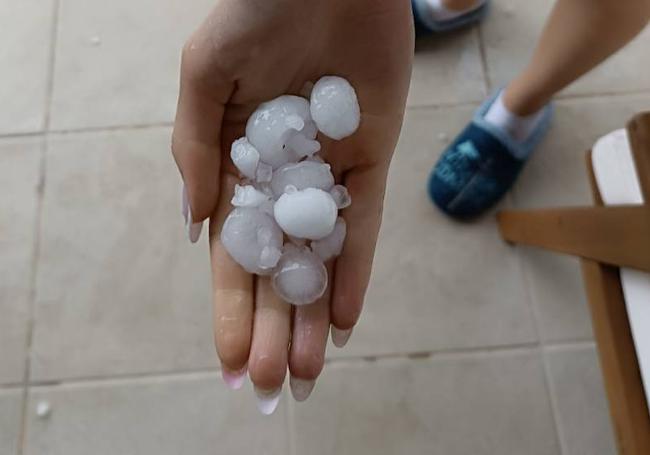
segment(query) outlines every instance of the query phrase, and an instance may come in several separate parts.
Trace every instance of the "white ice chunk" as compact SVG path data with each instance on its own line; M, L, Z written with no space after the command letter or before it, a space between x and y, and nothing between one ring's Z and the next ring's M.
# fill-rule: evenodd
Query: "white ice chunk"
M272 177L273 167L263 162L259 162L256 173L255 178L256 182L270 182Z
M339 255L341 253L347 230L345 221L343 218L339 217L336 222L334 229L328 236L322 239L311 242L311 248L315 254L319 256L324 262Z
M241 173L248 178L253 179L256 177L256 169L257 169L260 156L256 148L249 143L246 137L243 137L233 142L230 155L234 164Z
M285 233L291 236L313 240L324 238L332 232L336 221L338 209L330 194L320 189L312 188L284 193L277 201L274 206L275 219Z
M221 231L221 241L229 255L248 272L260 275L270 274L271 270L267 267L272 257L272 249L281 250L283 243L283 233L272 217L256 208L244 207L237 207L227 217Z
M274 169L290 161L292 157L290 151L286 146L288 140L294 135L305 128L306 124L312 122L310 114L309 102L305 99L297 96L284 95L270 101L260 104L248 120L246 127L246 136L250 142L259 152L261 161L271 165Z
M325 76L318 80L312 89L310 108L312 118L320 131L330 138L339 140L351 135L357 130L360 122L360 109L355 91L348 81L338 76Z
M334 200L338 209L343 209L351 205L351 198L348 191L346 187L342 185L336 185L330 190L330 194Z
M259 190L251 185L240 186L235 184L234 195L231 201L231 205L238 207L258 207L270 199L269 195Z
M311 156L321 150L321 146L318 141L307 138L301 134L295 134L291 136L287 142L287 145L293 153L297 159L302 159L300 158Z
M324 294L328 280L327 271L321 259L307 248L302 248L291 244L287 244L272 277L272 285L278 295L284 300L295 305L302 305L312 303Z
M330 191L334 185L334 178L331 172L329 165L312 161L304 161L297 163L290 163L283 166L274 171L271 183L271 188L275 197L279 197L284 193L287 186L293 186L300 191L307 188L317 188L326 191Z

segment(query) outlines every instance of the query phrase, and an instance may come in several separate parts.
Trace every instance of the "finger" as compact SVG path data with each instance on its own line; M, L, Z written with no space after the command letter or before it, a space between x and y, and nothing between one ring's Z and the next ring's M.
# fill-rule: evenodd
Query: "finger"
M336 260L331 312L332 326L332 339L335 345L342 347L347 341L362 309L365 294L370 276L378 232L380 226L387 169L375 166L362 170L353 170L346 175L345 182L352 199L352 204L341 213L347 223L347 234L341 255Z
M269 277L257 277L256 284L256 303L251 350L249 360L249 374L254 385L258 400L258 408L264 414L271 414L275 409L278 403L282 385L286 374L288 359L288 348L290 336L291 305L281 300L272 289Z
M200 233L202 221L211 215L216 206L219 189L220 155L220 130L224 112L224 106L232 93L233 85L214 62L219 61L218 49L210 42L208 32L199 29L184 47L182 56L179 97L172 139L172 152L184 182L183 197L183 213L188 227L190 240L196 242Z
M292 394L297 401L305 401L311 393L317 378L321 372L324 364L328 332L330 321L330 312L331 282L324 295L313 304L297 306L294 311L292 336L289 357L290 383ZM332 277L333 266L329 265L328 270L328 276Z
M213 300L214 334L216 349L222 365L222 374L225 381L230 387L236 389L241 387L246 374L246 365L250 350L253 319L254 285L253 276L249 274L230 257L220 241L219 237L222 224L230 210L229 198L238 179L231 175L225 174L222 178L222 187L217 209L210 221L210 245L213 286Z

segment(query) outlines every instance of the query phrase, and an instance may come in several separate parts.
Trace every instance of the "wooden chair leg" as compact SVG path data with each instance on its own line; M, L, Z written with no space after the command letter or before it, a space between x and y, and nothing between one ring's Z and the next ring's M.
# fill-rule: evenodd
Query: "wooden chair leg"
M581 262L584 281L590 306L594 330L613 424L620 455L650 455L650 416L644 390L620 281L618 268L604 265L584 258Z
M650 206L625 206L585 207L523 211L503 211L498 214L499 227L503 238L509 242L539 247L558 252L595 260L605 263L625 267L634 268L650 272Z

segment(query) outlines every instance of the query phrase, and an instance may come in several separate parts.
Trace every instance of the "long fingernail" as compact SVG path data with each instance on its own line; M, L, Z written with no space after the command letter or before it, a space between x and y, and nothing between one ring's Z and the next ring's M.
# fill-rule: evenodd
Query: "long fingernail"
M278 405L280 399L281 393L281 387L271 391L267 391L259 389L255 386L255 391L257 398L257 407L260 412L265 415L270 415L274 412Z
M196 243L200 236L202 230L203 222L194 223L192 218L191 207L189 203L186 186L183 184L182 197L182 213L185 220L185 225L188 235L189 239L192 243Z
M347 343L351 335L353 330L352 328L345 330L341 330L332 325L331 328L331 338L333 343L336 347L340 348L344 347Z
M222 368L222 377L227 386L233 390L239 390L243 386L246 376L247 368L245 365L241 370L234 372L223 367Z
M297 378L293 376L290 376L290 385L293 397L296 401L301 402L306 400L310 395L313 389L315 384L315 380L308 380Z

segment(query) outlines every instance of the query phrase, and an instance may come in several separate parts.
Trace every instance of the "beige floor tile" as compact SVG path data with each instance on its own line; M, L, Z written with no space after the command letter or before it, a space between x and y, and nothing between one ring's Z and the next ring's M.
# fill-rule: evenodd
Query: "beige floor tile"
M373 363L327 369L309 401L295 407L295 428L297 453L309 453L314 455L413 454L467 455L520 454L534 455L559 454L551 410L544 382L543 370L538 354L526 351L504 353L449 355L420 360Z
M593 346L568 347L548 348L545 354L551 376L551 391L554 395L560 437L563 448L563 455L613 455L617 453L615 445L603 383L596 350Z
M167 122L172 121L177 99L180 50L185 40L207 13L214 2L209 0L187 2L180 0L118 0L109 2L98 0L64 0L61 5L52 108L52 128L61 129Z
M189 377L127 381L39 388L33 390L30 396L27 439L25 455L115 455L140 455L217 454L221 455L258 454L279 455L288 453L285 408L282 403L273 416L263 416L256 410L252 390L248 387L237 392L228 390L215 375L201 375ZM40 419L35 416L35 407L39 401L48 401L52 410L48 419Z
M463 224L450 221L431 205L425 190L429 170L445 145L437 136L442 133L452 136L460 130L471 116L471 108L445 108L441 109L416 109L409 111L399 145L391 167L382 228L370 287L359 325L345 350L330 350L330 355L368 355L530 342L535 339L529 303L526 298L515 251L500 240L492 213L476 223Z
M18 444L22 415L22 391L17 389L4 390L0 389L0 453L8 455L18 455Z
M485 96L485 81L481 61L477 31L473 29L468 29L447 35L438 35L419 40L416 47L410 91L407 104L411 106L420 106L479 101Z
M51 46L54 6L54 0L0 0L0 41L2 48L0 55L0 97L2 104L0 111L0 134L10 134L40 131L44 126Z
M529 60L546 18L554 2L549 0L530 2L523 2L515 0L494 0L491 13L482 26L489 76L494 88L506 83L518 73ZM644 90L650 90L650 76L645 72L638 69L650 67L650 54L646 51L650 43L650 28L647 28L639 37L605 63L566 89L563 95L579 95L601 93L615 93Z
M198 245L190 245L184 233L180 211L180 179L168 149L170 133L168 128L157 128L93 134L89 133L57 136L49 140L39 270L37 281L36 324L32 360L32 376L37 379L47 379L124 374L210 367L216 364L212 346L210 285L205 234Z
M557 103L554 123L549 135L523 172L514 190L515 205L521 208L534 208L591 204L591 196L586 172L585 153L600 136L623 126L634 113L650 107L650 96L627 96L592 99L566 100ZM591 325L577 259L520 247L522 263L539 320L541 338L547 340L580 339L591 339Z
M0 208L0 360L0 384L22 382L24 372L32 277L35 233L36 226L38 189L42 150L42 142L37 139L0 139Z

